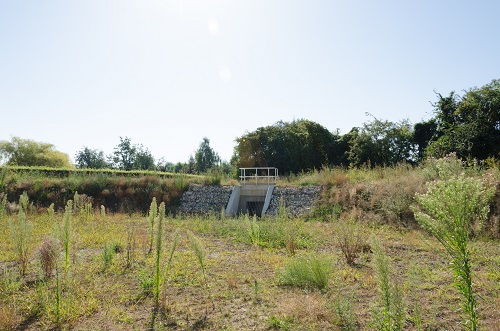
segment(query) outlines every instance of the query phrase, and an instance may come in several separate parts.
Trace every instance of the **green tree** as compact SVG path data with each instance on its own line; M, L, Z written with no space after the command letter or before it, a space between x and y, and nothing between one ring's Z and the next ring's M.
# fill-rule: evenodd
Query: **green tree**
M67 168L73 167L67 154L56 150L54 145L47 143L38 142L27 139L22 139L18 137L12 137L11 141L0 141L0 160L3 160L7 165L26 166L44 166L58 168L62 167Z
M362 128L353 129L350 133L349 142L348 160L351 166L360 166L364 164L379 165L394 165L403 162L413 162L415 159L415 147L412 141L413 129L408 120L403 120L399 122L395 123L385 120L380 120L374 117L374 120L365 124Z
M281 174L296 173L320 168L325 165L340 164L341 158L345 151L341 150L340 140L338 135L332 133L322 126L312 121L302 119L291 122L280 121L271 126L261 127L236 139L237 144L232 159L232 164L238 167L277 167Z
M136 145L135 148L136 151L135 156L133 163L133 169L142 170L155 170L156 168L155 164L155 160L148 148L145 148L141 145Z
M419 160L423 159L425 155L425 151L427 147L432 140L432 139L436 137L437 131L437 124L435 119L430 119L432 120L417 123L414 125L413 134L412 140L415 145L417 149L417 157Z
M438 93L438 101L434 104L437 124L437 133L426 149L428 156L441 157L455 151L460 158L468 158L485 159L490 156L500 157L500 80L496 79L480 88L475 87L470 89L461 97L454 92L445 97Z
M102 169L110 167L106 161L106 157L103 151L95 149L91 149L87 147L82 147L84 148L75 154L76 167L79 168Z
M120 142L115 148L112 157L111 157L114 167L120 169L129 171L133 169L135 159L137 150L135 146L131 144L131 139L127 137L124 138L120 137Z
M220 158L216 152L210 147L210 142L208 138L204 137L197 150L194 157L195 161L195 169L197 173L204 173L215 166L220 162Z

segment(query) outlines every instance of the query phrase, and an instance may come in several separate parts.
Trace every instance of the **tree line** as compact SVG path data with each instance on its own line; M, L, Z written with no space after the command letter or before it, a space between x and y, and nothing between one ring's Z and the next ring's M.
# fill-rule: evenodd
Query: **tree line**
M471 88L462 95L452 92L446 96L436 93L437 101L433 103L434 115L431 119L412 125L407 119L396 122L379 119L370 114L372 120L343 135L331 132L319 124L303 119L286 122L279 122L271 126L261 127L238 138L232 163L242 167L271 166L278 167L281 173L296 173L328 166L358 167L363 166L390 166L402 163L416 164L428 157L439 158L454 152L460 159L483 160L489 158L498 159L500 155L500 80L496 79L480 88Z
M205 137L187 162L169 163L162 158L156 161L150 151L141 144L133 144L129 137L120 137L120 141L111 154L107 155L101 150L84 147L75 155L75 166L79 168L135 170L150 170L191 173L204 173L215 170L230 173L240 167L277 167L283 175L332 166L356 167L363 166L391 166L403 162L415 164L428 157L441 157L453 152L463 159L484 160L488 158L498 159L500 155L500 80L496 79L479 88L475 87L465 91L462 95L452 91L449 95L436 94L437 99L433 104L433 118L412 125L408 120L393 122L377 118L370 114L371 120L341 136L338 132L331 132L320 124L304 119L287 122L280 121L270 126L260 127L237 138L231 162L223 161L211 147L209 139ZM0 160L9 165L72 167L68 155L55 150L53 145L14 137L11 141L0 141Z

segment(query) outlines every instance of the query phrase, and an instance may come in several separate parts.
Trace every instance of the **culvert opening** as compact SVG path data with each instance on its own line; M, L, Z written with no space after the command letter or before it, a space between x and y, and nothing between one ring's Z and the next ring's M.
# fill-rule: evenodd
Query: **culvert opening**
M247 214L248 212L249 216L253 216L255 215L258 217L262 217L262 212L264 204L264 201L247 201L246 204Z

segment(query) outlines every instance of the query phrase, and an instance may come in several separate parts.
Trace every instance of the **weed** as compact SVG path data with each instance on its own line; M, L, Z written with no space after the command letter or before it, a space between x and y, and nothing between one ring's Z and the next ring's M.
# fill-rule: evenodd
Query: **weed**
M0 217L2 217L6 215L7 207L7 196L5 193L1 192L0 193Z
M260 237L260 227L257 221L255 214L251 222L248 219L248 215L245 215L245 219L248 225L248 234L251 244L255 246L260 246L261 242Z
M404 304L402 292L399 285L396 283L391 282L390 261L389 257L384 252L380 242L376 239L374 239L372 244L374 253L373 266L375 272L380 294L380 309L374 313L374 326L377 330L390 331L398 331L403 329L406 314Z
M56 258L58 258L59 252L58 244L53 237L46 237L38 250L38 256L43 275L46 278L50 278L54 271L56 264Z
M445 181L432 182L429 186L428 191L424 194L416 196L417 200L423 208L423 210L416 209L416 219L425 228L430 231L443 246L452 260L451 267L455 277L455 284L462 297L462 307L464 314L462 318L464 326L467 330L477 330L478 326L477 307L477 301L473 287L471 261L471 254L469 246L470 237L483 223L486 219L489 211L489 202L495 192L493 187L484 187L482 181L474 178L467 178L462 175Z
M61 241L63 246L64 254L64 267L66 274L69 270L70 258L70 249L71 233L71 229L72 207L73 203L70 199L67 204L65 209L64 218L61 231L60 232Z
M148 296L153 294L153 291L155 287L154 278L152 274L147 270L146 269L142 269L139 273L139 285L142 291L142 295Z
M161 276L160 263L162 251L163 231L163 221L165 217L165 205L163 201L159 206L158 222L157 226L156 245L155 273L155 280L154 278L155 286L155 290L154 294L155 302L155 307L158 307L160 290L161 280Z
M155 220L157 216L158 212L157 202L156 201L156 197L153 197L152 200L149 211L148 218L150 225L150 240L148 254L151 254L153 248L154 234L154 230Z
M104 205L101 205L100 209L100 213L102 218L105 218L106 214L106 209Z
M215 305L211 296L209 290L208 282L206 272L206 250L203 244L199 238L194 235L191 231L188 231L189 241L190 239L191 246L195 255L200 268L202 274L206 292L208 297L212 302L213 309L215 309Z
M135 230L134 226L131 226L131 227L127 229L127 235L126 256L126 268L130 268L135 258L136 243L135 234Z
M26 273L30 256L30 246L32 231L32 223L26 218L26 209L28 205L28 196L25 191L20 197L19 202L19 207L17 220L10 221L11 241L15 252L21 275L24 276Z
M295 286L305 288L315 288L321 290L325 289L328 286L329 278L332 269L329 262L325 259L320 259L312 255L310 256L305 256L291 259L279 273L278 282L283 285Z
M54 217L54 203L51 203L49 207L47 209L47 213L50 221L53 221Z
M281 318L275 315L271 315L268 319L269 329L276 330L291 330L293 321L293 318L289 317L285 317Z
M346 331L355 331L359 329L357 318L356 314L353 312L353 308L351 302L351 298L347 297L341 297L339 296L335 302L334 306L335 312L338 316L341 328Z
M15 307L6 305L0 305L0 329L5 331L16 330L21 320L20 316L18 316Z
M110 267L115 256L118 252L122 250L121 246L118 242L114 242L105 245L102 252L103 265L103 269L106 270Z
M334 232L334 238L337 246L341 251L345 259L347 264L354 265L356 259L362 251L365 246L366 248L366 234L361 225L352 218L348 218L346 219L340 219L335 227Z

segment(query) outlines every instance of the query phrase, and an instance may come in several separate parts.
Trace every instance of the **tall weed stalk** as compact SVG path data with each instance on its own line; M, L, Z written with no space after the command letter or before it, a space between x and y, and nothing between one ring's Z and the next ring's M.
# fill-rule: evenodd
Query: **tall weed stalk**
M374 239L372 244L374 253L373 266L375 272L380 294L380 309L375 312L373 325L377 330L384 331L399 331L403 329L406 315L402 291L400 286L398 284L391 281L390 259L385 253L380 243L377 239Z
M462 175L457 177L453 177L446 181L437 181L430 184L425 194L417 194L416 198L421 208L415 208L415 214L417 221L433 235L443 246L451 259L450 265L455 277L455 285L462 297L462 308L463 312L462 322L466 330L478 330L477 300L473 285L472 259L469 244L472 236L481 229L482 224L487 218L489 211L489 202L495 193L494 187L488 187L480 179L468 178Z
M27 193L25 192L20 196L19 203L19 207L17 220L14 220L10 222L11 237L13 248L16 254L16 259L19 265L20 273L23 277L26 273L28 265L32 231L32 223L28 220L26 215L29 199Z
M163 221L165 217L165 205L163 201L159 208L157 229L156 242L156 247L155 270L155 290L154 294L155 302L155 306L158 307L160 290L161 278L161 270L160 263L162 251L163 229Z
M153 196L149 211L148 218L150 225L150 241L148 254L151 254L153 248L154 234L154 230L155 220L158 214L158 209L156 199L157 198Z

